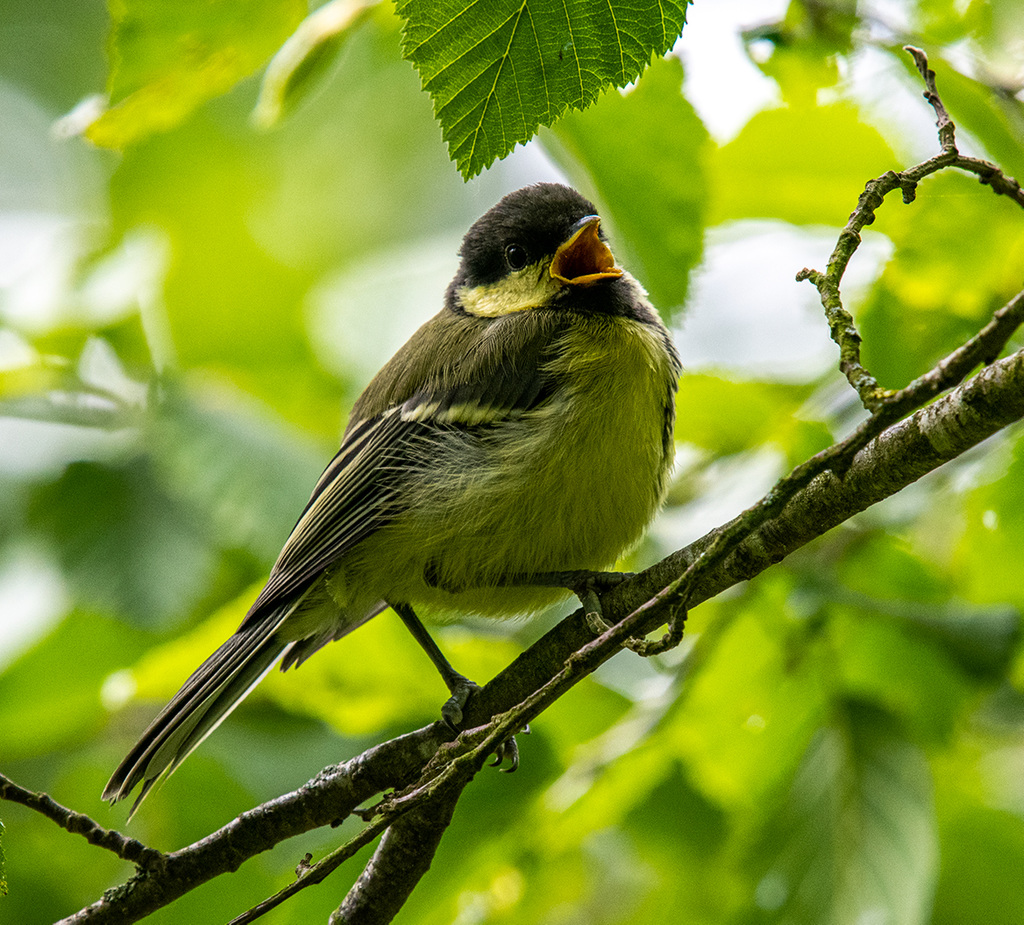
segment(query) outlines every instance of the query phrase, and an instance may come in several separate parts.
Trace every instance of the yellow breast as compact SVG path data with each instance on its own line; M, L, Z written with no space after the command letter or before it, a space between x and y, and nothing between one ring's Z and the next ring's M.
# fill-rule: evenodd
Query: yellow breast
M429 474L416 489L407 512L359 546L358 554L339 565L337 580L350 589L372 590L384 599L408 601L437 616L452 613L506 616L537 610L566 595L558 590L506 586L510 579L548 571L607 568L637 540L662 501L672 460L672 441L664 439L671 420L676 368L659 330L630 319L602 316L583 316L567 330L549 370L562 385L556 398L519 418L494 427L485 437L454 430L432 461Z

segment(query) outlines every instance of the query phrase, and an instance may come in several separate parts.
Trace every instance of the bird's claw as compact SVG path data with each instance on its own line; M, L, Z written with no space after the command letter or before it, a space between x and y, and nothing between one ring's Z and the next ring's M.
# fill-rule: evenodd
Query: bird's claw
M441 708L442 721L456 734L461 731L465 706L472 695L480 689L479 685L459 674L450 684L451 695ZM507 757L510 762L510 767L500 769L507 774L516 771L519 766L519 750L514 734L498 744L494 752L494 759L490 762L491 766L501 765ZM531 731L528 724L520 731L527 734Z
M469 699L475 692L480 690L479 685L462 676L460 680L452 686L450 698L444 703L441 709L442 720L454 732L460 732L465 707Z
M598 590L607 591L628 579L634 577L634 573L599 572L588 576L572 589L583 606L587 623L594 636L600 636L614 626L604 618L603 609ZM682 636L682 621L678 626L674 613L669 622L669 631L662 640L652 643L641 637L628 637L622 641L622 645L640 655L646 657L660 653L677 644ZM683 618L685 622L685 609Z
M602 605L598 591L606 591L633 577L635 573L605 572L596 572L588 576L573 590L583 605L588 626L595 635L600 635L610 629L612 625L604 619Z
M513 773L519 768L519 751L517 742L514 734L499 744L494 751L494 758L489 764L493 767L497 767L503 763L507 756L510 762L510 766L499 768L504 773ZM522 728L520 732L524 734L530 734L530 729L528 725Z

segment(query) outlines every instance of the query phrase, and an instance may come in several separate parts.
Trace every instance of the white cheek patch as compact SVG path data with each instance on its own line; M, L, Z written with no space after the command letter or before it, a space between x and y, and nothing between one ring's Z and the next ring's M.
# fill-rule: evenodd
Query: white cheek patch
M458 298L462 308L469 314L481 317L497 317L538 307L550 301L562 285L550 276L546 265L533 264L494 283L459 290Z

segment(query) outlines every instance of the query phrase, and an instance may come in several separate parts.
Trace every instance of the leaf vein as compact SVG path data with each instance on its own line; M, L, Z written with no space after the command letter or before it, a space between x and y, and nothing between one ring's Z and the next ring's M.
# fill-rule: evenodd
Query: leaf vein
M527 9L527 0L523 0L511 30L509 40L502 58L498 61L498 66L492 86L485 99L482 113L477 128L473 131L468 160L471 164L476 153L477 143L483 131L483 128L491 103L497 99L496 89L505 63L510 60L510 53L522 15ZM503 121L499 118L499 125L503 145L507 146L507 138ZM512 17L505 21L511 21Z

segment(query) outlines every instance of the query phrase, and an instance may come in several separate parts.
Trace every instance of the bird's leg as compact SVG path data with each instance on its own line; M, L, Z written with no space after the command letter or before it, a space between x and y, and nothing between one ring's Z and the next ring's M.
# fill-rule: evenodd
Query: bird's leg
M409 604L391 604L392 608L400 617L415 639L424 650L440 674L451 695L441 709L442 719L452 730L458 732L462 722L464 709L471 695L480 689L477 684L456 671L441 651ZM519 765L519 749L513 735L496 746L492 766L499 766L507 757L510 761L510 767L500 769L507 773L515 772ZM529 727L525 726L521 732L529 733Z
M478 685L455 670L441 651L409 604L391 604L393 610L397 613L418 643L426 653L440 674L451 695L442 707L441 714L444 721L454 731L458 731L462 721L464 708L470 696L479 689Z
M575 594L583 606L588 624L595 635L600 635L612 626L604 618L599 592L604 592L632 577L634 573L581 570L566 570L514 577L508 584L567 588ZM623 645L641 656L648 657L659 654L679 644L683 634L687 612L685 607L675 606L669 618L667 632L661 640L649 641L640 637L630 637L622 641Z
M536 573L530 575L516 576L507 583L514 585L539 586L564 588L573 591L583 606L588 624L595 635L599 635L607 630L610 626L604 618L600 594L633 577L633 573L598 571L582 569Z

